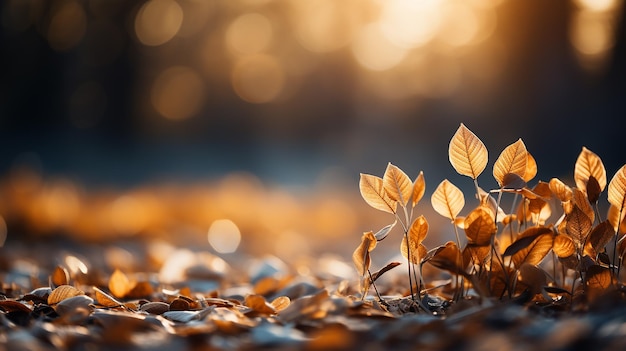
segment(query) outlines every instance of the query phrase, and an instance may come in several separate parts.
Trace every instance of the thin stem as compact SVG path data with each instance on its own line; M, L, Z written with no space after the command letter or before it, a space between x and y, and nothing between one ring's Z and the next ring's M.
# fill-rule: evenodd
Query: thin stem
M384 305L388 305L387 304L383 299L380 294L376 286L370 270L371 269L368 269L369 279L370 277L370 282L373 287L378 298L380 303Z

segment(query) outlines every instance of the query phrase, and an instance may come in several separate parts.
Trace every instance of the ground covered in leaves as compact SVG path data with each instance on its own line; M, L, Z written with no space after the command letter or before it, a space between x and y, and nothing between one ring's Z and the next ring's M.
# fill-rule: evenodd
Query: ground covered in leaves
M238 256L236 260L228 261L211 253L177 248L164 244L148 246L98 246L69 249L44 243L29 245L9 242L0 250L0 350L187 349L233 350L266 349L280 350L377 349L521 350L622 349L626 348L626 305L623 292L618 289L582 309L572 310L569 302L545 304L527 294L511 300L485 299L470 296L458 302L451 302L445 288L428 293L417 306L396 279L403 279L402 264L376 285L385 302L380 303L373 293L361 300L356 273L350 263L339 257L303 258L301 262L286 263L273 256L258 258ZM143 270L125 266L123 260L129 253L140 259ZM111 268L116 259L118 268Z

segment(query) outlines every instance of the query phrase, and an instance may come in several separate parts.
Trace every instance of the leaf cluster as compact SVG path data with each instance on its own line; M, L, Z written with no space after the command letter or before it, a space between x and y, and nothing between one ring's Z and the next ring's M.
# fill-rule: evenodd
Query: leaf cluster
M448 285L453 301L473 294L483 298L518 298L522 296L547 305L567 304L571 307L585 306L574 302L589 301L622 287L621 270L626 252L626 165L621 167L607 184L607 174L600 156L583 146L574 166L574 186L555 178L530 184L537 175L537 164L521 138L507 146L493 163L492 175L498 186L485 192L477 181L488 165L488 149L478 137L462 123L449 142L449 161L457 173L474 180L476 204L462 215L466 204L464 192L447 179L441 181L431 196L431 206L440 215L450 220L457 239L429 249L423 243L430 227L423 214L413 219L413 210L424 194L425 186L423 171L413 181L398 167L389 163L383 177L361 173L359 186L362 197L373 208L393 215L393 222L375 233L366 231L353 257L360 278L363 296L375 280L370 273L370 255L378 241L385 239L398 222L404 231L399 250L407 261L411 297L418 303L426 296L422 267L427 264L449 273L453 278ZM598 205L601 195L606 189L609 206L608 212L603 216ZM512 197L512 205L509 211L502 208L503 196ZM412 291L415 283L417 294Z

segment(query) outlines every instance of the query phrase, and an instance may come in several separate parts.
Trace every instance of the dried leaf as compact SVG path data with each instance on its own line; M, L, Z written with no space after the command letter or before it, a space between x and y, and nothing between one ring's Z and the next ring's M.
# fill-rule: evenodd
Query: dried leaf
M84 294L84 292L72 286L68 285L61 285L52 291L48 297L48 305L53 305L58 303L68 298Z
M609 203L619 209L621 213L621 217L619 223L624 217L624 209L626 206L626 165L624 165L616 172L609 184L608 189L608 199Z
M111 308L112 307L117 307L123 305L122 303L100 289L96 287L93 287L95 300L96 300L98 304L102 306Z
M600 189L600 192L605 189L607 181L606 170L599 156L585 147L584 146L576 161L574 172L574 179L577 187L587 193L587 187L590 177L594 177Z
M453 221L463 208L465 203L464 196L460 189L446 179L444 179L435 190L431 197L431 203L436 212L445 217Z
M572 255L576 252L576 247L574 243L570 237L564 234L559 234L554 237L553 249L554 253L560 258L564 258L568 257Z
M520 175L512 173L508 173L506 174L505 174L502 180L501 188L508 189L520 190L526 187L527 185L525 181Z
M425 255L425 247L421 244L427 235L429 227L428 223L423 215L421 215L413 221L406 236L403 239L401 243L401 253L404 258L415 264L419 264L421 260ZM409 239L410 246L407 245L407 235ZM409 250L411 258L409 260Z
M383 186L385 191L391 199L396 201L405 206L407 205L411 198L413 193L413 184L408 176L398 167L390 163L388 163L386 170L383 176Z
M377 240L371 231L363 234L361 239L361 243L354 252L352 258L355 266L360 275L360 276L364 276L367 272L371 264L369 252L371 252L375 248Z
M4 311L8 313L13 312L21 312L30 314L32 311L31 307L21 302L12 300L0 300L0 311Z
M590 176L586 187L586 194L588 199L590 203L595 204L599 199L599 197L602 191L598 182L593 176Z
M416 206L417 204L422 198L425 192L425 179L423 173L423 171L420 171L419 175L417 177L414 182L413 189L412 202L413 206Z
M522 263L526 262L532 264L538 264L549 251L552 247L553 243L553 233L551 229L546 227L531 227L520 234L516 240L505 250L503 256L512 256L512 261L516 267L520 267Z
M255 313L263 315L272 315L276 314L276 311L271 304L268 303L262 295L251 294L246 296L244 301L244 305L252 309Z
M526 147L521 138L516 141L516 142L506 147L495 162L492 174L502 189L505 176L510 173L516 174L523 178L526 173L528 156Z
M488 161L488 150L480 139L462 123L461 123L451 140L449 146L449 160L455 170L460 174L476 179L482 173L486 166Z
M462 256L457 244L449 240L445 245L437 247L429 251L425 260L432 265L440 269L446 270L455 275L467 275L463 266Z
M116 269L112 274L109 280L108 287L113 296L118 298L122 298L126 296L126 294L130 291L132 287L130 282L127 276L123 272L118 269Z
M381 241L387 237L387 236L396 224L397 222L397 220L392 223L382 228L377 232L374 235L377 241Z
M577 188L573 188L572 191L573 196L572 197L572 201L579 209L583 211L588 218L593 222L595 218L595 213L585 193Z
M545 286L547 285L547 277L545 271L539 268L534 265L527 263L523 263L519 269L519 274L518 278L520 282L527 288L532 295L540 294Z
M497 229L491 210L483 206L479 206L467 215L465 219L465 231L468 243L480 246L490 245L492 236L496 234Z
M64 267L58 266L57 266L51 275L50 280L51 284L50 284L52 288L57 287L63 285L68 285L69 283L70 278L69 273Z
M532 155L528 152L527 155L527 161L526 170L524 174L523 179L526 183L533 179L536 175L538 170L537 167L536 161Z
M475 265L484 266L488 259L490 255L491 250L491 246L487 245L481 246L473 244L467 244L463 250L463 259L464 263L468 265L471 264Z
M598 265L594 265L589 267L587 271L587 276L586 283L588 288L592 290L600 291L604 291L609 288L612 284L612 280L611 271L607 268Z
M562 202L567 202L571 200L572 196L572 191L570 187L565 184L557 178L552 178L549 182L549 187L553 194Z
M160 315L168 311L169 311L169 309L170 305L164 302L156 301L154 302L148 302L140 306L140 310L151 314Z
M622 219L618 229L618 225L620 214L620 209L612 205L610 205L607 217L607 219L610 223L615 233L626 233L626 217L624 213L621 213Z
M578 248L582 248L592 228L592 220L588 217L586 213L581 210L576 204L570 213L565 216L567 234L570 236Z
M283 310L289 306L291 302L290 298L286 296L280 296L272 300L270 304L275 311L279 312Z
M395 214L396 210L397 201L393 200L385 191L384 186L383 179L377 176L361 173L360 176L359 186L360 192L364 200L372 207L379 210L390 213Z
M372 274L372 283L376 281L379 278L385 273L394 268L402 264L399 262L391 262L379 270Z
M594 254L601 252L614 236L615 233L611 224L609 220L605 220L594 227L588 237L588 242L595 252L593 253L592 257L597 256Z

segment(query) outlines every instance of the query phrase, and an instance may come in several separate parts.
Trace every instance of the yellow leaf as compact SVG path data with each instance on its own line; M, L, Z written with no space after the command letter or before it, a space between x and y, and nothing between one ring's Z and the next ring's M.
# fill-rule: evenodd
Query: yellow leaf
M586 191L587 186L590 176L593 176L597 181L601 191L605 189L607 181L606 170L599 156L585 147L583 147L581 152L578 157L575 165L574 176L576 186L583 191Z
M95 300L101 305L105 307L117 307L122 305L122 303L103 291L96 287L93 287Z
M556 178L552 178L549 182L549 188L554 195L562 202L567 202L571 200L573 195L572 196L572 191L570 187L563 183L560 179Z
M270 305L272 306L275 311L279 312L283 310L289 306L291 302L290 298L286 296L280 296L271 301Z
M376 209L394 214L395 214L397 202L388 195L384 189L383 180L382 178L372 175L366 174L360 174L359 188L363 199L371 206Z
M495 162L493 170L493 175L501 188L503 185L505 176L510 173L516 174L521 177L524 177L526 173L528 160L527 151L526 147L521 138L516 141L516 142L506 147Z
M418 176L414 182L413 189L413 193L412 200L413 206L417 205L417 204L421 199L423 196L425 192L425 181L424 176L422 171L421 170Z
M524 263L535 265L539 264L552 248L553 246L553 236L551 232L547 234L541 234L536 237L529 245L512 255L512 260L515 266L516 267L520 267Z
M374 235L371 231L363 234L361 239L361 243L353 253L353 262L357 270L361 276L365 276L370 266L370 257L369 253L375 248L377 242Z
M68 285L69 283L69 272L64 267L58 266L57 266L53 272L50 277L50 281L52 286L55 287L63 285Z
M465 221L465 232L468 239L468 243L480 246L490 245L491 241L491 237L496 234L497 228L491 210L486 208L483 206L479 206L467 215Z
M399 202L403 205L406 206L411 198L413 191L413 184L408 176L398 167L390 163L389 162L383 177L383 187L385 191L391 199Z
M624 212L626 192L626 164L619 169L613 177L609 184L608 189L608 199L609 203L619 209L622 215L622 218L624 218Z
M488 151L482 141L462 123L461 123L451 140L449 146L449 160L455 170L460 174L476 179L482 173L486 166L488 161Z
M465 203L464 196L460 189L458 188L446 179L444 179L435 190L431 197L431 203L436 212L445 217L448 218L453 221L463 208Z
M419 264L421 260L425 255L425 247L420 248L422 241L426 238L429 227L428 223L423 215L414 220L407 234L403 239L401 243L401 252L404 258L409 259L409 250L410 252L410 261L415 264ZM407 245L407 236L408 236L410 245Z
M554 253L560 258L564 258L568 257L572 255L576 252L576 248L572 239L568 236L563 234L559 234L554 238L553 249Z
M84 294L84 292L72 286L68 285L61 285L54 289L49 295L47 301L48 305L53 305L58 303L68 298Z
M622 218L620 223L620 210L616 206L610 205L608 212L607 219L610 223L614 231L615 232L626 233L626 217L623 212L621 214ZM620 224L618 229L618 223Z
M523 178L525 182L529 182L531 180L536 176L537 172L537 166L536 161L533 156L529 153L527 153L527 161L526 170L524 174Z
M595 217L595 212L593 208L588 200L587 196L584 192L577 188L572 188L572 202L581 210L587 215L593 224Z
M126 296L126 294L132 289L131 284L127 276L122 272L118 269L116 269L111 276L109 280L108 286L110 291L112 295L118 298L122 298Z

